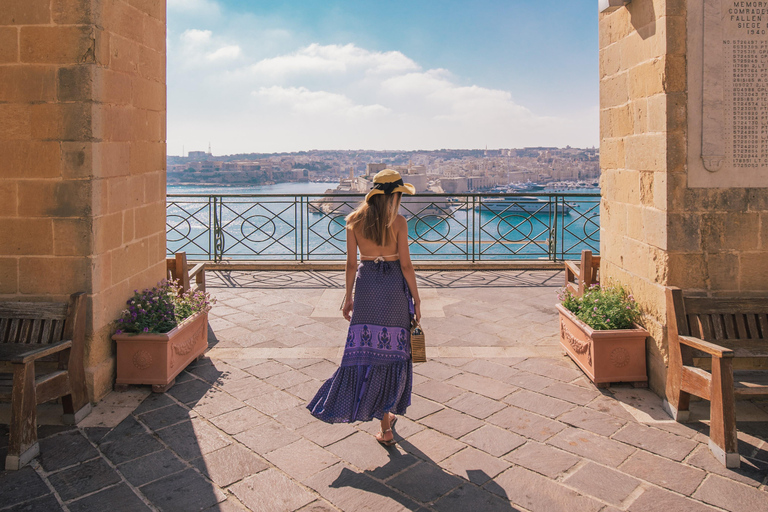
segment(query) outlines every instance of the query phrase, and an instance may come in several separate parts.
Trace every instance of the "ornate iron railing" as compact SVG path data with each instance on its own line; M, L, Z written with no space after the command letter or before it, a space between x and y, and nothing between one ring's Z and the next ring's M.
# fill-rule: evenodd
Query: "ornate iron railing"
M577 258L583 248L599 253L599 194L590 193L554 194L468 194L460 195L434 194L404 197L401 210L408 220L412 259L476 261L499 260L559 260ZM214 261L231 260L338 260L344 258L346 247L344 217L362 201L363 195L316 195L168 194L167 199L167 250L169 254L185 250L189 258Z

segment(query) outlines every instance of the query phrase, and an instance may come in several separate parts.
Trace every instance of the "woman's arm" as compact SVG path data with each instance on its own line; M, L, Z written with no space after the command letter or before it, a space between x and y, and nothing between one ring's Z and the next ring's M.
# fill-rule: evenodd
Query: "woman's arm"
M345 275L345 287L346 293L343 308L343 315L346 320L351 320L351 314L353 307L353 292L354 282L357 270L357 244L354 230L346 228L347 242L347 253Z
M415 273L413 265L411 261L408 242L408 228L406 219L399 214L395 224L395 228L397 232L397 245L401 268L409 288L414 301L416 320L419 321L421 316L420 309L420 299L417 286Z

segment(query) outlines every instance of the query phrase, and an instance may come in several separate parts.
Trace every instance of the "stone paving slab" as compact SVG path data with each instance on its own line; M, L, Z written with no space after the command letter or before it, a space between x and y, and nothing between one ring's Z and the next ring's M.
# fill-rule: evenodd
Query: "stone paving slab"
M385 449L372 438L379 428L377 422L329 425L315 420L303 406L339 365L347 323L327 315L338 314L338 301L328 305L324 300L343 289L342 272L288 273L210 273L209 290L219 299L210 316L210 349L207 356L189 366L166 394L150 394L148 386L133 386L127 393L110 395L80 427L62 426L48 406L40 421L41 456L18 472L0 472L0 510L139 511L376 511L643 511L768 511L768 444L767 403L758 402L737 408L742 467L734 472L718 464L707 448L708 421L696 403L696 422L684 425L672 421L661 408L661 400L650 391L623 386L597 390L560 350L554 292L563 275L551 272L442 272L419 272L424 298L431 297L430 319L425 317L429 362L415 366L413 402L394 430L398 445ZM7 451L7 427L0 424L0 457Z

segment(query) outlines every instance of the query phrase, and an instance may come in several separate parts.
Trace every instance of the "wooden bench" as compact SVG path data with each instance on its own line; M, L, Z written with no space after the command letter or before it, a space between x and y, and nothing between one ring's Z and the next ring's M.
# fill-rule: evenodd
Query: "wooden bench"
M598 276L600 261L600 256L593 256L591 251L587 250L583 250L581 254L581 258L580 262L572 261L565 261L565 288L576 296L581 296L588 287L599 282L599 276Z
M720 462L730 468L739 467L735 411L735 399L768 396L768 370L734 370L734 358L745 359L768 358L768 298L726 298L686 297L679 288L667 288L667 312L669 347L669 367L667 377L665 407L672 417L681 422L688 421L690 394L710 401L710 449ZM711 361L711 370L704 369L702 362ZM700 359L699 366L695 366L694 358Z
M169 279L174 280L178 280L183 293L191 289L196 290L205 291L205 263L196 264L190 271L185 252L180 252L175 254L173 258L166 258L168 275ZM194 278L194 285L191 283Z
M37 438L36 405L61 398L64 412L63 420L65 424L75 424L90 413L91 407L86 389L84 367L85 293L76 293L71 296L68 303L24 302L0 302L0 384L0 400L11 402L11 413L9 443L5 464L5 470L15 470L22 467L40 453ZM49 372L41 373L47 364Z

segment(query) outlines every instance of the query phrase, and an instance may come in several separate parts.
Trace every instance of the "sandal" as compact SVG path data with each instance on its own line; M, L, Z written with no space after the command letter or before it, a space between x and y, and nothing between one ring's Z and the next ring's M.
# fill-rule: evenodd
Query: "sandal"
M387 447L392 446L396 444L394 437L392 439L388 440L384 440L379 437L382 436L388 432L392 432L392 428L381 431L380 431L375 438L380 444Z
M394 437L394 433L392 440L384 440L379 438L388 432L392 432L395 425L397 421L398 417L392 414L392 418L390 421L390 428L379 432L375 438L378 442L384 446L392 446L396 444Z

